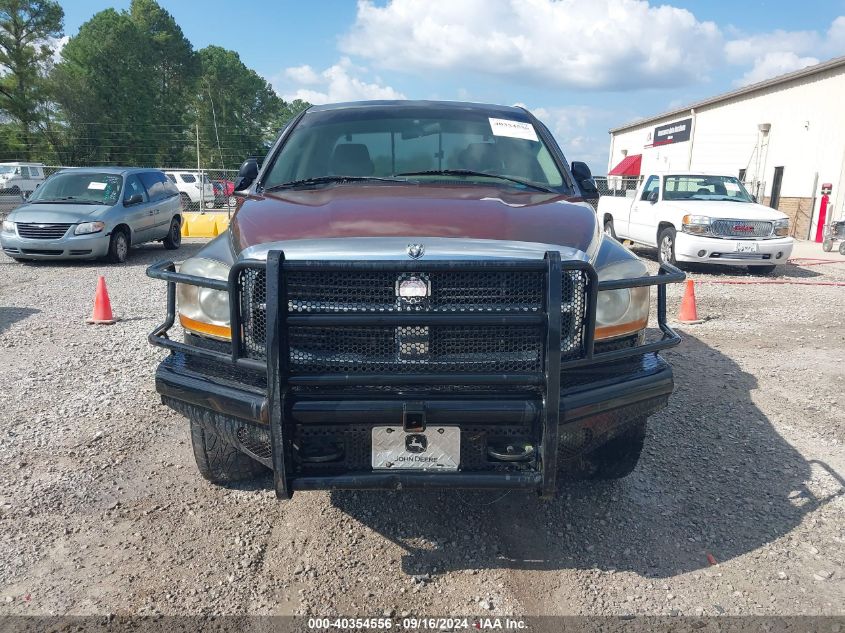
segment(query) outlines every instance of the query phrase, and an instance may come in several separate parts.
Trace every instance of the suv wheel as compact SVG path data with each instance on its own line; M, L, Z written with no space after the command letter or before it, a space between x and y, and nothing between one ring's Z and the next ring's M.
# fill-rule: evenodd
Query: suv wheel
M130 247L129 236L125 229L117 229L112 233L107 256L108 261L112 263L124 263L128 257Z
M607 220L604 225L604 233L610 237L614 239L618 239L615 233L612 220Z
M191 440L195 459L200 474L207 480L216 484L222 484L241 480L252 479L266 473L268 469L262 464L254 460L227 442L217 433L205 427L198 420L190 419Z
M602 445L585 454L579 459L572 462L561 464L561 477L570 479L593 480L611 480L624 478L634 470L640 458L644 444L647 418L639 418L628 423L628 427L618 435Z
M183 211L187 211L193 209L193 203L187 193L180 193L181 206Z
M676 230L671 227L666 227L659 232L658 239L658 261L661 263L668 263L672 265L676 265L675 252L675 246Z
M181 244L181 224L178 218L173 218L170 227L168 234L164 239L163 242L165 249L170 250L175 250L179 248Z

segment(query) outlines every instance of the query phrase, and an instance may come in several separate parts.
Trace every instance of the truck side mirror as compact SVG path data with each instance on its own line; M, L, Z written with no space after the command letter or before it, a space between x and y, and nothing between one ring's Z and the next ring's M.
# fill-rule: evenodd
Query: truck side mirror
M234 191L241 191L249 187L254 182L258 175L258 161L254 158L247 158L242 164L239 169L238 176L234 185Z
M647 199L651 204L658 202L659 194L656 190L649 193Z

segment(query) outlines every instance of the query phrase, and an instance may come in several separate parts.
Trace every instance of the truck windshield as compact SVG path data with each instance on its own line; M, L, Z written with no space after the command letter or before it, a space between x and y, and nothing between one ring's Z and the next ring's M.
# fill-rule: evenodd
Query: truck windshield
M671 175L664 178L663 200L728 200L740 202L753 202L752 198L743 185L737 178L724 176L698 175Z
M30 202L37 203L57 202L64 203L100 204L114 205L117 201L122 187L123 179L120 175L103 173L85 173L67 172L55 174L42 184L31 196Z
M505 120L505 114L470 108L416 108L400 106L380 108L365 107L308 112L288 137L264 180L264 188L287 186L322 186L339 181L353 184L375 180L412 181L416 183L484 184L530 190L564 188L564 180L549 150L524 112Z
M7 166L0 166L0 174L8 174L13 173L16 171L17 167L15 166L11 166L5 165Z

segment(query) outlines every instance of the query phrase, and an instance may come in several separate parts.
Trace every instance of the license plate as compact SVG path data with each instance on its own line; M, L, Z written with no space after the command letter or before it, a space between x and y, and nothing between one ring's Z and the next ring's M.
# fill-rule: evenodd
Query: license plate
M735 245L735 252L744 253L756 253L759 249L759 245L755 242L744 243L740 242Z
M460 427L440 426L430 426L423 432L405 432L402 427L373 427L372 432L372 469L377 470L394 470L403 469L449 471L457 471L460 461Z

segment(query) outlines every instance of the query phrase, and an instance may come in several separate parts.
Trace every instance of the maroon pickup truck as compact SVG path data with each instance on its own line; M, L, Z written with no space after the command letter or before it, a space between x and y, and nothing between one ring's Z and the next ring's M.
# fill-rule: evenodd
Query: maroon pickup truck
M683 279L683 273L666 263L651 277L643 262L603 232L589 203L596 190L586 164L568 163L546 127L523 108L462 103L399 101L337 104L309 108L286 126L260 167L254 159L243 164L235 187L242 200L229 229L180 266L164 261L149 268L148 275L167 282L167 320L150 335L151 343L171 350L156 371L156 386L165 404L189 418L196 462L203 477L219 483L256 476L271 468L277 496L288 499L296 489L520 488L552 496L564 478L622 478L634 469L643 446L647 417L665 405L673 387L672 370L656 352L680 341L665 320L665 284ZM650 286L657 286L657 328L649 331ZM182 336L170 336L178 320Z

